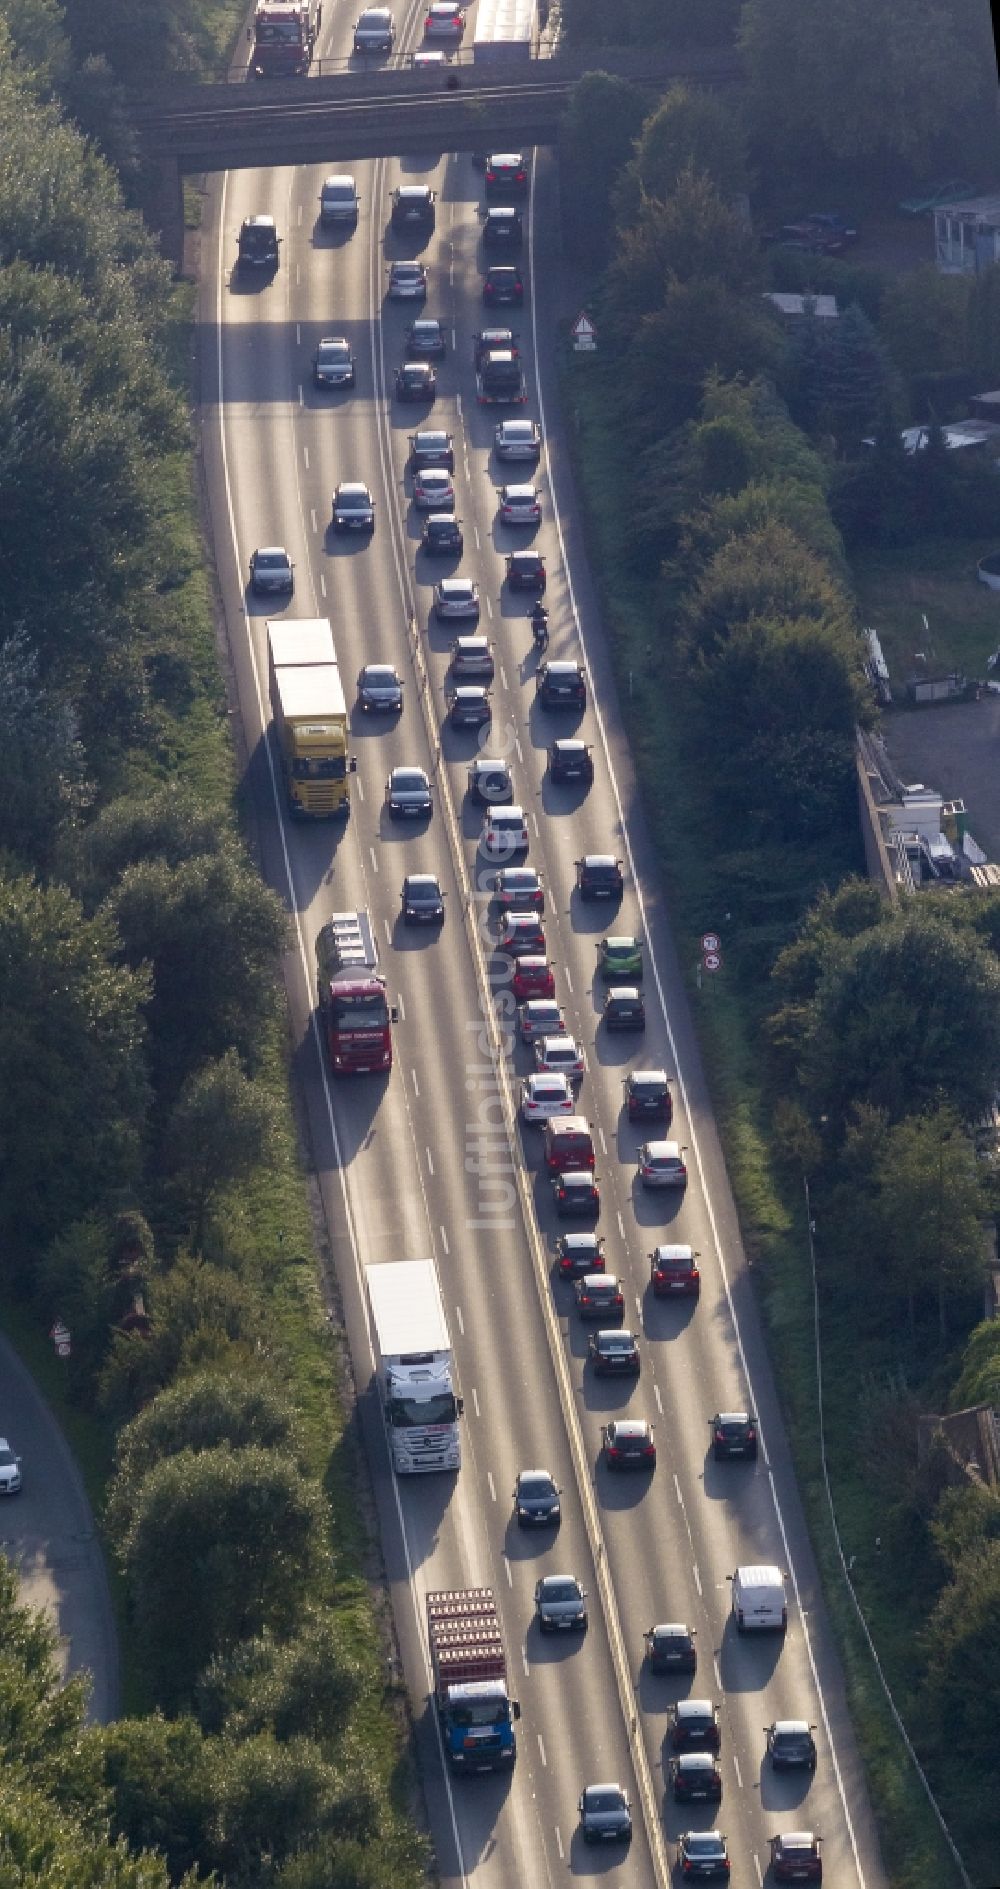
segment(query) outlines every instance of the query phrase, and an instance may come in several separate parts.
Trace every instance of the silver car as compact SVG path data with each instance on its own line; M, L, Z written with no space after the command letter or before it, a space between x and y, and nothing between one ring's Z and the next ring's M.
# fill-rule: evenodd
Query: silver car
M347 173L332 175L326 178L321 189L320 200L320 219L322 225L348 224L356 225L359 214L359 202L354 175Z
M539 426L533 419L512 418L500 422L495 429L494 440L494 451L499 460L523 460L537 461L541 450L541 435Z
M334 528L338 529L373 531L375 522L374 499L368 487L360 482L340 482L334 490L332 512Z
M541 507L536 489L533 484L513 484L503 486L500 493L499 516L501 522L510 525L536 525L541 519Z
M427 272L422 262L411 260L403 260L390 263L388 278L388 295L391 300L425 300L427 292Z
M414 475L412 493L413 504L417 510L444 511L455 507L455 489L451 473L445 467L425 467L417 470Z
M432 809L431 787L427 774L422 768L410 766L396 766L392 771L386 783L385 802L391 816L419 817L429 815Z
M687 1171L683 1156L684 1150L676 1140L658 1140L645 1143L640 1147L638 1155L638 1174L643 1186L649 1188L681 1188L686 1185Z
M11 1495L20 1491L22 1486L21 1459L14 1451L6 1438L0 1436L0 1495Z
M585 1591L575 1577L557 1574L544 1577L537 1582L534 1595L536 1615L541 1632L584 1631L588 1623Z
M478 620L480 612L479 586L471 579L462 577L440 579L434 590L434 613L439 620L473 618Z

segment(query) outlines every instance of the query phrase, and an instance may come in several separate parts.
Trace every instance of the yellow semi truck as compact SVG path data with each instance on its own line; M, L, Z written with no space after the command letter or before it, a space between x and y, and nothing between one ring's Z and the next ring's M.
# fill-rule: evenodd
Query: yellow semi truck
M328 619L281 620L267 622L269 693L274 729L284 768L289 812L295 817L324 818L349 811L349 776L357 764L348 754L348 711L334 646L332 628Z

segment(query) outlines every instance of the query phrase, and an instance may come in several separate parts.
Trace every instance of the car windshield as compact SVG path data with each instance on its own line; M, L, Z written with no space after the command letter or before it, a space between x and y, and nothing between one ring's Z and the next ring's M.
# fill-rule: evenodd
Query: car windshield
M255 27L257 45L292 44L298 46L301 40L301 28L298 20L271 22L259 21Z
M436 339L440 333L440 323L435 319L426 319L414 323L412 329L412 336L417 339Z
M505 423L502 428L503 437L508 440L518 441L529 440L534 437L534 427L531 421L510 421Z
M7 1467L16 1466L16 1458L12 1450L8 1447L2 1447L0 1450L0 1467Z
M427 784L426 778L420 770L416 769L397 768L394 772L392 778L392 787L398 791L417 791L426 790Z
M407 889L407 895L411 902L416 903L424 902L429 903L435 903L439 902L441 895L436 882L415 882L411 881Z
M413 442L415 450L428 452L432 451L437 452L447 450L448 444L448 435L442 431L423 430L415 434Z
M496 1698L480 1700L463 1700L450 1708L450 1716L454 1724L465 1727L500 1725L506 1724L509 1720L509 1706L507 1700Z
M586 1794L585 1803L587 1811L593 1813L602 1813L616 1811L622 1808L622 1798L620 1792L609 1790L591 1790Z
M609 1352L629 1352L633 1349L634 1341L631 1334L610 1333L612 1334L601 1334L599 1341L602 1349Z
M780 1840L777 1852L784 1861L804 1862L812 1859L815 1854L814 1846L811 1840L807 1841L793 1842L786 1838Z
M427 1425L445 1425L457 1421L457 1406L454 1394L449 1391L424 1401L417 1401L405 1398L394 1398L390 1400L388 1407L390 1425L395 1428L415 1428Z
M353 489L342 489L338 497L338 504L342 510L365 510L370 509L371 502L369 494L363 489L355 488Z
M554 1494L554 1485L550 1476L542 1473L523 1474L519 1480L519 1492L521 1496L532 1498L548 1496Z
M353 1029L385 1029L389 1023L388 1005L384 993L378 991L361 993L335 991L331 998L331 1020L335 1027L349 1027Z
M350 358L350 348L348 343L344 340L323 341L318 348L318 359L322 362L345 361Z
M273 231L269 229L249 228L243 230L241 240L247 249L264 253L270 252L273 248L276 240Z
M414 263L397 263L392 264L393 274L396 279L411 280L417 279L423 274L422 265Z
M363 672L365 682L371 686L399 686L395 670L389 666L370 666Z
M257 566L263 570L271 570L288 569L288 559L285 553L278 551L270 552L261 550L257 555Z
M775 1743L783 1750L807 1750L811 1742L810 1734L806 1732L781 1732L776 1735Z
M579 1590L575 1580L560 1580L550 1578L543 1584L542 1595L543 1600L550 1602L560 1602L575 1601L579 1599Z
M689 1834L687 1841L687 1848L690 1855L710 1856L720 1854L722 1847L721 1841L717 1836L710 1834L705 1835Z

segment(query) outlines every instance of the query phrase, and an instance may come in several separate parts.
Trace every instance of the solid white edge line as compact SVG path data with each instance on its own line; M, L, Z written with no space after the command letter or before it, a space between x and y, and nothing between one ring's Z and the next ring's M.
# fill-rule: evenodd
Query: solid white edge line
M688 1124L689 1142L697 1169L744 1378L758 1413L758 1432L762 1443L764 1439L759 1420L759 1402L753 1395L753 1383L718 1229L718 1225L709 1193L697 1130L689 1103L687 1086L669 1014L659 966L650 942L649 959ZM553 522L557 535L568 597L589 687L592 709L599 733L643 929L648 942L651 937L620 790L613 767L604 719L597 699L589 653L569 563L550 458L549 471ZM769 1484L789 1575L802 1624L807 1655L829 1745L836 1783L860 1889L866 1889L866 1881L809 1630L805 1620L798 1578L773 1477L769 1467ZM539 364L537 312L534 277L534 243L530 243L528 261L531 303L530 314L533 356L532 367L543 441L548 433ZM529 215L533 226L535 172L532 166Z

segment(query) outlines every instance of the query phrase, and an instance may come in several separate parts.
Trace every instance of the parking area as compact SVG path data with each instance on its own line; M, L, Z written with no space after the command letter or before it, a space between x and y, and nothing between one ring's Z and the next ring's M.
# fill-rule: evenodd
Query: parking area
M934 705L921 709L891 713L884 718L882 733L893 766L905 784L920 782L941 792L948 799L962 798L967 809L969 831L992 862L1000 862L1000 696L990 694L977 701Z

